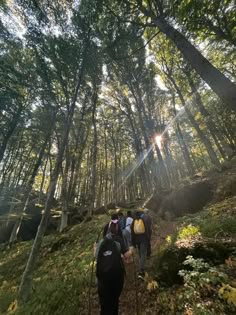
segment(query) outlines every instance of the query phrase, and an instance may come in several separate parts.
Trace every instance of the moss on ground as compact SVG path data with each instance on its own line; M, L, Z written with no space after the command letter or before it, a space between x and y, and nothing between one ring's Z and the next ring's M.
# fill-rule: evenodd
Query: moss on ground
M45 237L42 246L39 260L33 276L33 290L29 302L22 307L19 307L14 303L22 274L32 245L32 241L15 244L12 248L0 252L0 281L0 314L6 314L27 315L34 314L55 315L60 314L67 315L79 314L79 310L81 305L80 301L87 299L88 285L90 277L91 267L91 263L93 259L93 245L101 228L108 218L106 215L94 217L92 221L74 226L67 232L60 234L58 233Z
M32 241L15 244L10 248L0 252L0 314L31 315L68 315L87 314L88 302L88 291L90 282L91 266L93 259L93 245L102 227L109 219L108 215L95 216L91 221L76 225L61 234L57 233L45 237L42 246L39 260L33 276L33 289L29 302L25 305L20 307L15 304L16 296L22 274L32 245ZM176 254L180 247L182 252L179 265L175 272L177 275L179 268L183 268L182 262L189 253L188 248L199 242L203 244L209 243L230 244L235 243L236 233L235 208L236 198L232 197L214 205L209 206L202 211L198 213L180 218L174 222L167 222L155 217L155 229L153 237L153 257L148 261L147 268L151 279L157 280L161 271L160 256L167 276L161 278L170 280L168 261L164 257L168 257L174 267L178 260ZM179 284L168 288L159 281L156 289L149 292L146 288L148 283L143 283L139 288L138 296L142 296L140 303L142 307L142 314L182 315L187 314L195 315L204 314L214 315L233 314L234 307L217 294L220 288L219 284L204 282L204 286L192 290L191 281L188 283L188 287ZM217 268L216 275L222 272L227 274L229 287L236 288L236 265L235 254L231 249L229 258L225 259L225 255ZM135 302L135 289L128 286L123 295L129 301ZM92 311L98 311L98 303L94 281L92 285L93 300ZM122 299L123 314L128 315L130 309L126 308L126 304ZM202 256L204 246L199 249L198 257ZM175 255L170 251L174 248ZM196 276L193 272L190 277Z

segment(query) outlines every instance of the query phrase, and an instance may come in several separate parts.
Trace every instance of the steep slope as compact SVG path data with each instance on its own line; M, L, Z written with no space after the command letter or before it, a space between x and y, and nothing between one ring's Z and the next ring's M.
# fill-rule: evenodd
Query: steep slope
M182 247L191 247L194 242L199 239L203 242L210 239L216 239L220 242L234 243L236 236L235 205L235 198L230 198L213 205L194 215L190 215L171 221L160 220L154 213L154 231L152 243L153 251L151 259L147 261L147 274L144 281L137 280L136 274L137 254L133 263L127 266L127 275L120 302L120 311L122 315L136 314L141 315L150 314L190 314L194 315L205 314L219 315L235 313L233 294L236 286L236 267L235 254L231 250L231 255L222 263L215 267L211 266L197 272L193 267L182 264L180 269L185 269L185 280L170 287L165 283L160 275L162 269L172 273L171 265L166 257L163 261L163 256L174 248L176 253ZM12 314L21 315L25 314L40 315L58 314L63 315L76 315L99 314L99 306L97 294L95 276L91 276L93 256L93 245L102 227L109 218L106 214L94 217L90 222L78 224L69 229L62 234L58 233L45 237L39 261L34 274L33 291L29 302L24 307L19 307L15 302L17 289L30 249L32 242L22 242L0 252L0 314ZM230 287L224 287L221 283L222 279ZM196 258L192 264L202 264ZM177 259L173 264L177 264Z

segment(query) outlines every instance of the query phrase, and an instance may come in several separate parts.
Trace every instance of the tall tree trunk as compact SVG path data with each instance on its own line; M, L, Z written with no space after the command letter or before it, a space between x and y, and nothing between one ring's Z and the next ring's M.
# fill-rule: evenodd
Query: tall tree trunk
M17 236L20 229L20 227L27 209L29 204L30 196L35 179L36 176L38 172L38 170L41 164L47 144L51 135L51 129L50 131L46 137L46 138L41 148L39 153L38 158L34 166L34 168L27 186L26 189L26 200L21 214L19 219L18 219L14 225L9 241L10 245L13 241L14 243L17 239Z
M92 217L92 215L96 198L96 174L97 154L97 145L98 141L97 136L96 112L98 97L98 89L96 85L97 84L94 84L93 89L94 89L93 94L93 106L92 115L93 135L93 144L91 158L91 164L92 162L91 169L91 183L89 191L89 202L88 213L88 217Z
M107 130L105 127L104 134L104 146L105 162L105 176L104 193L104 203L107 204L108 202L108 174L109 176L108 171L108 156L107 139Z
M64 172L60 175L62 176L61 194L62 208L61 217L59 229L59 232L62 232L65 227L67 226L68 222L68 180L68 176L70 164L70 160L68 144L67 143L66 152L66 160Z
M189 174L189 175L193 175L195 171L194 168L189 151L184 139L180 125L178 120L176 120L176 130L177 138L179 141L181 149ZM175 101L175 97L176 96L172 95L173 104L174 108L174 112L175 118L177 114L176 112Z
M164 185L166 188L170 187L170 181L166 168L161 152L157 144L155 142L155 148L158 158L160 166L160 172L162 176L162 178Z
M209 113L203 104L201 97L191 77L187 71L186 70L186 75L188 79L190 87L192 92L195 97L195 101L199 109L205 120L207 128L208 128L212 137L213 138L218 149L223 158L225 158L225 156L229 154L229 156L232 155L232 151L228 144L225 142L221 134L221 133L216 126ZM225 153L223 148L221 146L221 142L224 148L226 148Z
M167 74L169 79L172 83L175 88L178 95L182 104L182 105L185 109L186 114L195 130L196 130L198 135L200 139L204 145L208 153L209 157L211 161L217 168L221 169L221 165L215 152L213 149L211 144L207 137L206 137L191 113L187 105L186 104L183 96L180 89L176 83L174 79L171 75Z
M49 188L46 201L43 215L31 250L30 255L25 268L21 281L19 291L19 302L26 302L31 291L32 275L39 253L42 241L47 225L48 220L50 215L51 206L55 191L60 170L61 165L63 158L65 148L68 141L69 132L70 130L74 113L79 91L82 81L85 63L85 58L89 39L87 38L85 45L78 77L77 83L73 97L69 108L67 120L64 127L64 132L61 145L59 149L49 185Z
M39 205L41 203L41 199L43 191L44 181L45 183L46 171L48 163L48 157L47 155L46 162L45 160L44 165L42 171L42 181L41 179L39 194L38 201Z
M3 158L4 154L4 153L6 149L8 142L14 131L19 121L19 120L23 107L24 106L20 105L10 124L6 134L4 137L2 144L0 146L0 163Z
M170 39L172 40L183 55L190 64L202 78L212 89L219 97L222 101L226 103L232 110L236 111L236 86L207 60L182 34L168 23L162 16L153 18L153 22L159 29L163 33Z
M155 184L156 188L160 183L158 183L159 178L158 175L157 170L157 166L152 148L155 147L150 143L149 136L149 135L145 126L143 117L144 113L142 103L139 98L137 96L134 88L132 82L130 83L128 82L127 84L135 100L135 103L137 111L139 122L139 124L145 145L146 152L150 152L146 156L151 166L151 173L153 181L153 184L151 181L151 185ZM145 153L142 154L145 155Z
M125 103L127 112L128 113L124 112L124 113L127 117L129 121L132 130L134 141L134 143L136 151L136 158L137 158L142 154L143 150L141 142L137 133L137 129L138 130L135 125L131 109L130 110L130 106L128 106L128 102L127 99ZM145 163L145 159L140 166L140 167L142 175L143 187L144 191L142 191L147 193L150 189L150 186L151 180L149 172L146 170Z

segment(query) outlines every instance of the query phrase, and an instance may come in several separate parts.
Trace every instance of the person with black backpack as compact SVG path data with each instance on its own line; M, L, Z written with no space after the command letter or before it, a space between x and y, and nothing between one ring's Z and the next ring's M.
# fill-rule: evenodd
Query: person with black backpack
M128 251L124 244L123 238L119 235L118 231L119 231L118 219L112 219L108 226L107 233L103 239L97 244L96 252L95 254L97 263L96 266L96 272L98 287L98 292L101 309L100 315L118 315L119 302L119 298L122 291L124 282L125 270L123 259L124 256L127 255Z
M147 257L148 251L148 247L151 237L151 225L150 220L148 220L143 208L139 208L136 213L136 215L132 223L131 228L131 238L132 246L138 248L139 258L139 268L138 277L142 279L145 274L145 262Z
M111 216L111 221L114 221L115 223L115 219L117 221L118 225L118 230L117 234L122 238L123 238L122 230L121 230L119 222L119 218L118 213L113 213ZM109 222L104 226L103 231L103 239L106 236L109 231L110 222Z

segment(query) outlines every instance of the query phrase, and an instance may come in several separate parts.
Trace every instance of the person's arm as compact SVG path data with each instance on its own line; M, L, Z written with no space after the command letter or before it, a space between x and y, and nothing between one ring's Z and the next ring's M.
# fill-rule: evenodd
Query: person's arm
M118 235L117 238L118 241L118 236L119 238L119 242L121 249L121 256L124 263L129 263L130 259L132 253L130 252L129 248L126 247L123 238L119 237Z
M126 247L123 237L121 237L120 236L119 241L121 248L121 254L124 255L125 255L126 251L127 253L129 249Z

